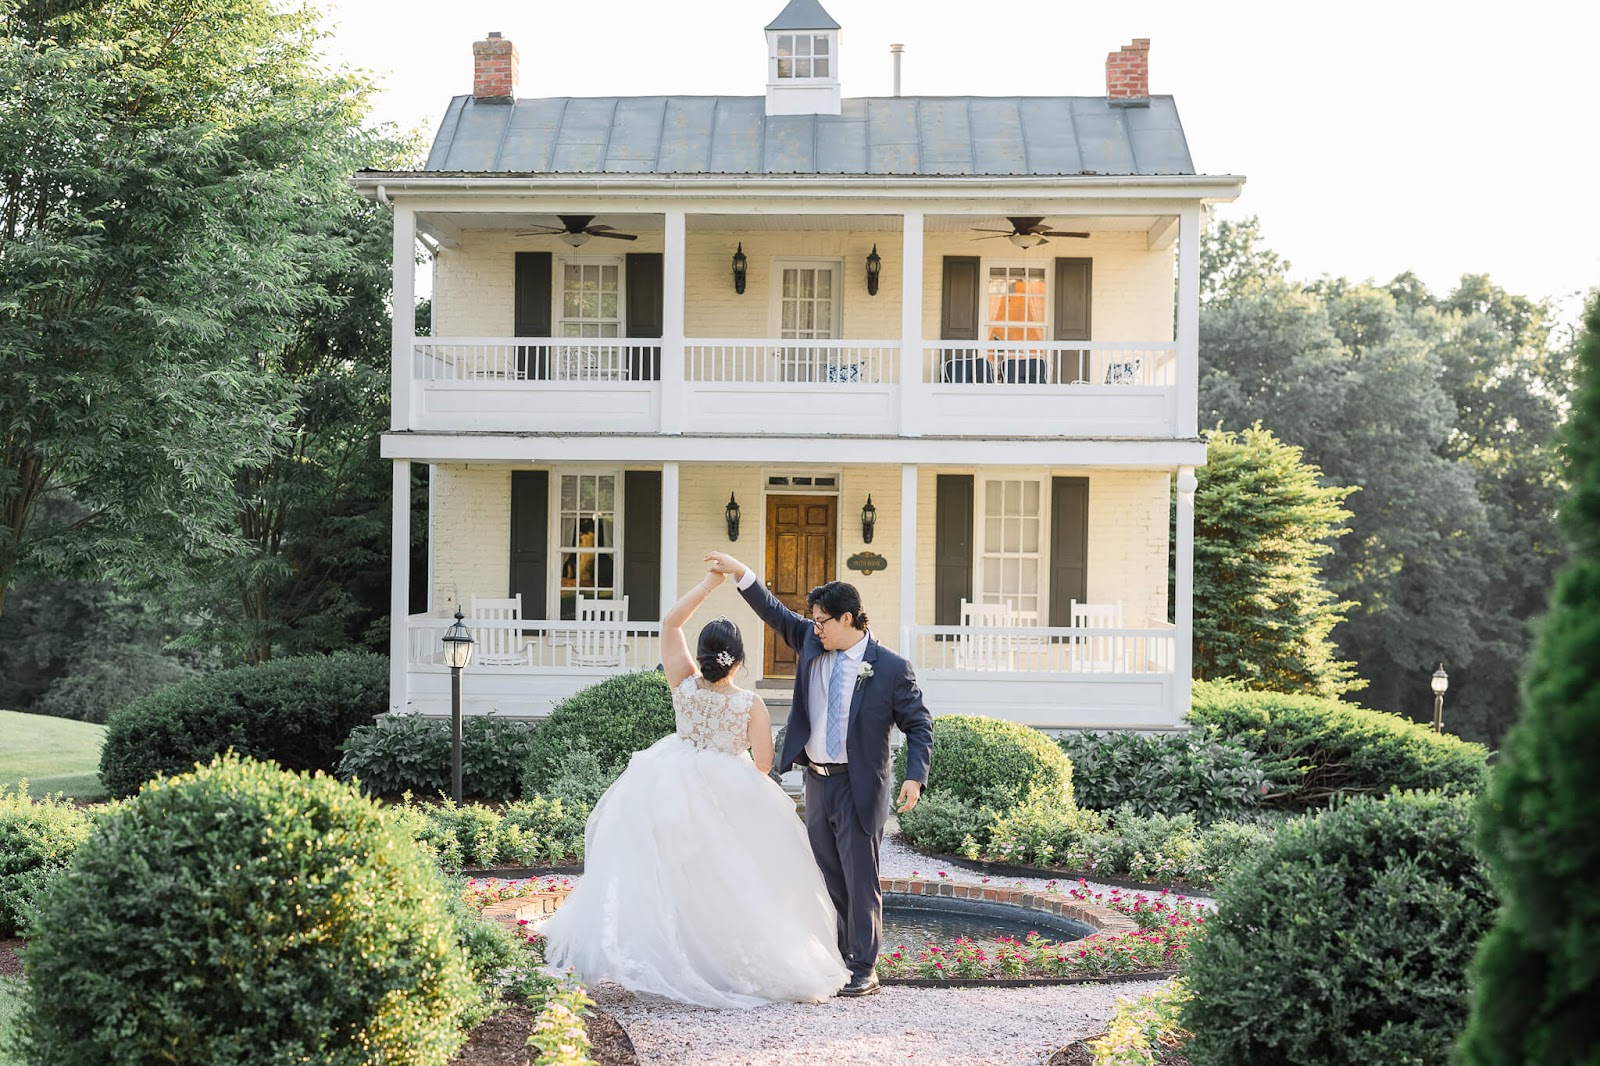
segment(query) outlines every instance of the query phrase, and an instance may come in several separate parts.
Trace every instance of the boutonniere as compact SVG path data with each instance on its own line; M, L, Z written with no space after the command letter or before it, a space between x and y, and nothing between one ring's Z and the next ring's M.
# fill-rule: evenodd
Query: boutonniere
M870 662L863 661L858 668L856 676L855 683L858 686L873 675L873 668Z

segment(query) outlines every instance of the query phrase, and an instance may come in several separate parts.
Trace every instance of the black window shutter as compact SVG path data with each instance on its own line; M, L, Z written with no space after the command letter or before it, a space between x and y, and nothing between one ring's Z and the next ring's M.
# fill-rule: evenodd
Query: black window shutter
M980 257L946 256L943 260L943 275L941 317L941 335L943 339L966 340L978 340L981 326L980 301Z
M511 473L510 595L521 594L523 618L546 618L548 547L549 473L545 471L517 471Z
M936 499L934 625L956 625L960 623L960 600L972 598L974 477L970 475L938 475L936 479Z
M1092 340L1091 306L1092 302L1092 258L1055 258L1055 281L1054 340ZM1061 362L1057 379L1065 384L1090 381L1088 351L1066 351L1059 354Z
M1086 599L1089 479L1080 477L1053 477L1052 482L1052 498L1049 606L1049 625L1055 627L1070 627L1070 608L1072 599L1082 602Z
M664 294L663 255L659 253L629 253L626 257L625 286L625 335L630 338L659 338L663 335ZM630 380L659 380L660 345L629 347Z
M661 581L662 474L658 471L631 471L624 471L624 527L621 548L623 555L623 589L629 600L629 620L656 621L661 617L660 587Z
M516 252L515 257L514 302L514 337L550 337L552 333L551 311L552 303L552 254L547 252ZM519 377L527 379L549 378L549 346L518 347Z

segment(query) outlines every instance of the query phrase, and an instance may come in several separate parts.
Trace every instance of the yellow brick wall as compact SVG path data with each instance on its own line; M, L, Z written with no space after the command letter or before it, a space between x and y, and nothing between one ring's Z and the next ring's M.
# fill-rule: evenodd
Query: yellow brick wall
M686 336L693 338L760 338L776 335L771 301L773 259L789 257L833 259L842 263L841 336L848 339L895 339L900 335L901 239L898 231L755 231L747 235L729 231L691 230L686 234ZM1147 251L1145 232L1099 234L1087 240L1056 238L1044 247L1023 251L1002 240L976 243L966 233L930 232L924 236L924 337L939 337L943 256L979 254L1008 262L1046 262L1058 256L1093 257L1093 340L1163 341L1172 340L1174 285L1172 250ZM468 230L459 249L441 249L435 271L433 306L435 336L510 337L513 329L514 252L533 250L580 256L662 251L662 235L643 233L636 242L592 240L576 251L550 237L517 238L508 232ZM865 259L875 243L884 262L877 296L866 295ZM741 240L749 263L745 295L734 293L730 259Z
M452 609L458 601L469 610L472 596L499 598L509 594L510 499L511 467L493 464L451 464L432 467L431 545L434 553L431 604L436 609ZM537 616L528 605L524 606L525 615Z

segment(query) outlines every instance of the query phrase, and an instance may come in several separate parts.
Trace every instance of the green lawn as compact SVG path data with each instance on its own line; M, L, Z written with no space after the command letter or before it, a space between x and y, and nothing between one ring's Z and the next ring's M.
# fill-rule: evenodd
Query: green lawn
M30 793L36 795L61 792L72 798L89 800L105 798L97 773L105 726L48 716L0 710L0 786L13 787L24 777L28 780Z

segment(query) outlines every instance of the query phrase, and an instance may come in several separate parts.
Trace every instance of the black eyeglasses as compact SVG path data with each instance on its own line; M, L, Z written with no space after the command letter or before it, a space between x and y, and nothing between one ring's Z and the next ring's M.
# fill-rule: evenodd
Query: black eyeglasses
M829 621L835 620L836 616L824 616L819 617L813 616L810 621L814 629L819 630Z

